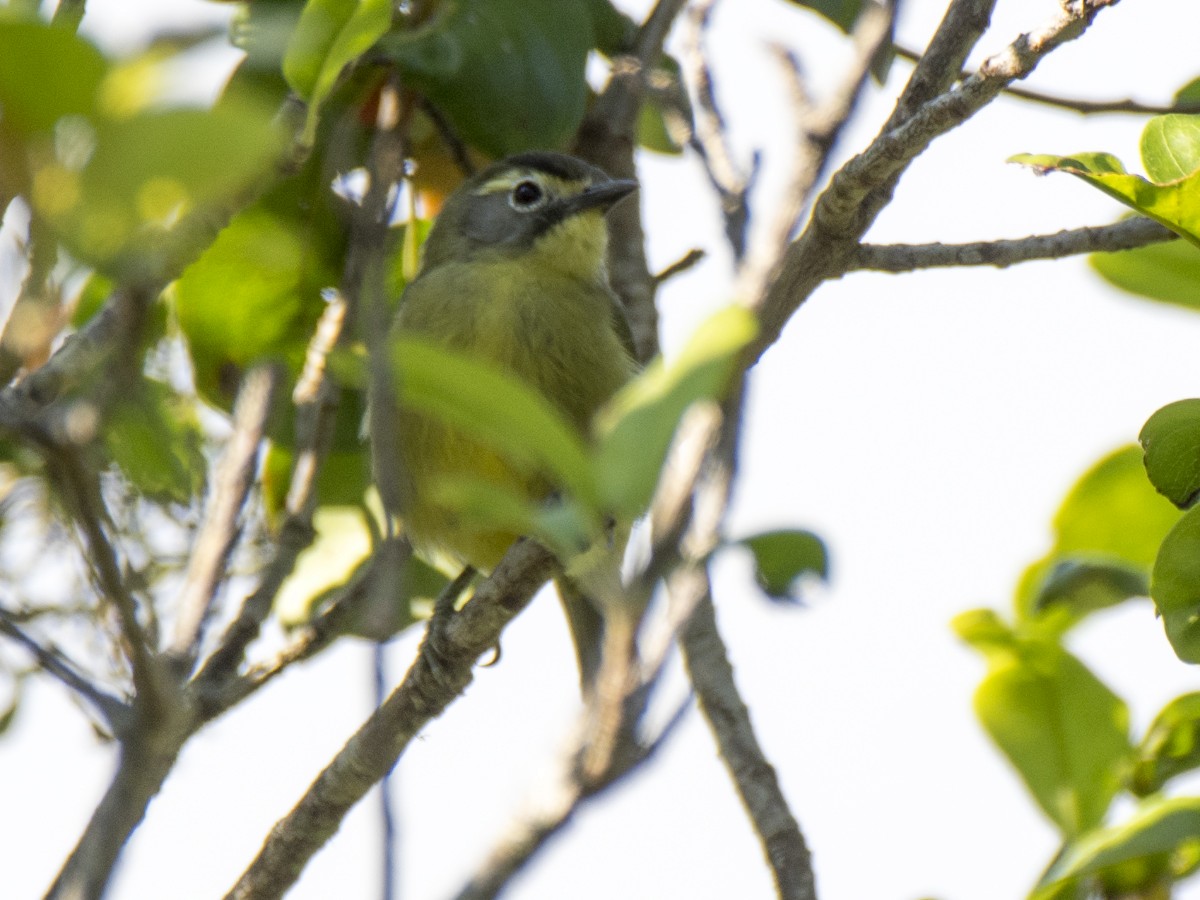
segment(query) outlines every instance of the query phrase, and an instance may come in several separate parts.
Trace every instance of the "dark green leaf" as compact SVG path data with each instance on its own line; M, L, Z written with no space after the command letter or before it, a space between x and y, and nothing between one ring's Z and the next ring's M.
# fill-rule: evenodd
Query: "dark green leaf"
M1185 662L1200 663L1200 507L1193 507L1184 514L1163 540L1152 574L1151 594L1162 617L1168 638L1178 657Z
M826 548L822 540L812 532L801 530L778 530L759 534L737 541L753 553L756 566L756 579L763 590L773 600L799 600L799 581L805 576L815 576L823 580L828 579L828 558Z
M25 134L49 131L61 117L70 115L89 117L93 116L98 91L109 67L98 50L68 30L43 23L0 19L0 105L5 125Z
M1140 796L1158 793L1168 780L1180 774L1200 768L1200 691L1176 697L1158 714L1136 751L1135 764L1130 778L1131 790Z
M1150 179L1159 184L1165 184L1183 179L1200 169L1200 115L1169 114L1152 118L1147 124L1141 137L1141 153L1143 164Z
M738 355L754 336L757 322L746 309L732 305L709 318L694 334L677 359L667 366L660 359L651 363L644 372L615 396L596 418L600 442L596 462L603 508L621 518L634 518L645 510L657 485L664 459L683 414L697 401L720 398L727 389Z
M849 34L858 18L863 4L863 0L791 0L796 4L813 10L834 24L845 33Z
M633 48L638 33L638 24L631 18L616 8L610 0L588 0L595 37L595 48L610 58L628 52Z
M1069 839L1099 824L1119 786L1123 768L1129 756L1128 713L1124 703L1079 661L1054 641L1005 633L1003 624L993 616L983 622L977 613L954 621L957 631L988 659L989 669L975 696L976 711L986 730L1019 773L1041 808Z
M1132 597L1149 597L1149 577L1146 571L1107 561L1093 561L1079 558L1059 557L1041 583L1036 602L1037 608L1042 609L1057 604L1070 606L1074 615L1079 616L1115 605Z
M1069 879L1101 874L1119 865L1140 860L1151 860L1149 876L1163 865L1153 858L1174 854L1200 840L1200 798L1153 798L1143 801L1132 816L1120 824L1086 833L1065 850L1043 876L1032 896L1032 900L1044 900L1055 895L1051 893L1055 885ZM1141 891L1121 892L1129 896L1155 896Z
M1138 439L1143 447L1145 471L1157 490L1178 507L1185 508L1193 504L1200 489L1200 399L1187 399L1174 402L1156 411L1144 425Z
M206 474L206 461L202 451L203 437L193 407L163 384L146 379L131 396L122 398L111 414L104 431L104 442L110 456L133 485L144 495L156 501L187 505L202 492Z
M1174 99L1175 105L1200 102L1200 77L1187 83L1176 92Z
M588 92L584 76L587 54L596 43L591 26L591 0L462 0L443 4L429 22L415 31L392 33L380 43L404 73L406 83L418 88L449 117L465 141L492 155L501 156L526 149L564 146L583 117Z
M1177 240L1120 252L1091 254L1088 261L1100 275L1118 288L1140 296L1194 310L1200 308L1200 252L1193 244Z

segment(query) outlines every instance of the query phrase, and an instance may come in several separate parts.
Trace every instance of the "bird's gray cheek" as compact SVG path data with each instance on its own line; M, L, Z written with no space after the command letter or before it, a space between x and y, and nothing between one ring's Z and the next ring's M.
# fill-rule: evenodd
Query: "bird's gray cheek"
M470 238L486 245L495 246L507 244L520 240L524 223L518 220L504 198L497 196L473 209L466 225L466 232Z

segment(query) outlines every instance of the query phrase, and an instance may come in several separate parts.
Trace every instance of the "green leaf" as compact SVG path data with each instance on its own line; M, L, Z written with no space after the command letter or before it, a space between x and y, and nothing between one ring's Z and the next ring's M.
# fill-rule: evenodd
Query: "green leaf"
M395 342L395 362L400 382L400 404L430 414L503 454L508 461L530 473L545 474L592 510L597 508L598 495L586 447L574 428L535 390L497 368L473 358L415 339L405 339Z
M633 48L638 32L638 23L615 7L610 0L587 0L594 32L596 49L610 58L619 54L628 52Z
M528 497L506 486L476 478L459 477L444 481L434 487L434 499L442 508L457 511L464 521L470 521L474 530L533 537L563 560L568 560L590 546L598 539L602 529L601 521L571 502L542 503L530 501Z
M1156 492L1145 476L1140 447L1131 445L1110 453L1087 471L1071 489L1054 517L1055 542L1048 556L1028 570L1017 593L1017 620L1064 631L1087 613L1134 596L1144 596L1147 578L1163 538L1179 518L1178 512Z
M1091 254L1088 262L1103 278L1118 288L1140 296L1194 310L1200 308L1200 254L1195 246L1184 241L1171 241L1120 252Z
M0 19L0 106L3 110L4 125L26 135L50 130L59 119L71 115L87 117L93 116L98 91L109 67L97 49L68 30L37 22Z
M1153 562L1162 539L1178 518L1178 513L1155 492L1144 476L1141 449L1135 445L1128 445L1108 454L1091 467L1071 489L1053 520L1056 537L1054 549L1060 555L1071 553L1101 554L1140 568L1148 568Z
M1196 78L1186 84L1177 91L1174 97L1174 102L1176 105L1200 102L1200 78Z
M1149 593L1149 576L1147 571L1107 561L1093 562L1084 559L1068 557L1057 559L1040 584L1036 601L1039 610L1054 605L1069 605L1077 616L1113 606L1133 597L1147 597Z
M145 496L158 502L189 505L203 490L207 466L202 450L203 436L193 408L166 385L146 378L131 395L123 398L112 411L104 429L104 443L109 455L133 485Z
M195 368L197 388L206 399L225 409L231 408L241 371L258 360L276 358L286 360L293 372L298 372L307 342L324 305L317 284L335 284L336 274L322 267L309 251L303 233L292 227L293 223L258 203L236 216L201 257L185 271L175 286L175 305L180 326L188 342Z
M1143 164L1150 179L1159 184L1165 184L1183 179L1200 169L1200 115L1169 114L1154 117L1147 124L1141 137L1141 153Z
M823 541L812 532L801 530L778 530L761 533L735 542L752 551L756 566L756 579L763 590L772 600L799 600L799 581L805 576L815 576L823 580L828 579L828 555Z
M390 27L392 11L391 0L308 0L289 42L283 61L283 73L292 89L309 103L306 134L309 144L314 137L318 111L334 87L344 68L370 49Z
M616 395L597 415L596 427L600 443L595 460L604 509L626 519L639 515L651 501L668 448L683 414L696 401L720 398L728 387L739 353L752 340L757 328L753 315L743 308L732 305L714 314L699 327L677 358L668 366L659 359L649 364L644 372Z
M1062 171L1075 175L1103 192L1174 231L1195 245L1200 246L1200 171L1170 184L1155 184L1140 176L1126 174L1119 160L1106 153L1085 153L1069 156L1020 154L1008 160L1030 166L1040 171Z
M1151 482L1159 492L1178 507L1185 508L1193 505L1200 490L1200 399L1186 399L1171 403L1157 410L1144 425L1138 437L1144 451L1145 470Z
M849 34L858 18L863 4L863 0L791 0L797 5L808 8L816 12L834 24L845 33Z
M332 590L345 584L373 550L373 535L365 518L367 514L362 506L321 506L314 513L313 526L316 533L313 542L301 553L291 574L284 582L275 600L274 609L281 623L287 627L295 627L311 621L321 600Z
M984 621L977 615L954 623L959 633L988 659L988 670L975 695L975 710L988 733L1015 767L1039 805L1067 838L1085 832L1100 822L1119 787L1122 768L1129 755L1128 714L1125 704L1079 661L1054 641L1004 633L1004 625L994 616Z
M1137 749L1134 766L1130 779L1131 790L1140 797L1159 792L1170 778L1200 768L1200 692L1193 692L1176 697L1157 715Z
M1064 881L1103 874L1117 866L1162 855L1175 855L1200 841L1200 798L1152 798L1141 802L1132 816L1122 823L1082 835L1079 840L1067 847L1045 873L1031 896L1031 900L1047 900L1054 895L1053 888ZM1152 896L1135 890L1129 892L1127 896ZM1151 862L1151 873L1162 865Z
M962 640L980 652L989 653L1000 650L1011 650L1017 646L1017 638L1013 631L998 615L993 609L980 608L961 613L953 618L950 626Z
M264 111L253 106L230 103L210 110L180 109L147 112L122 119L100 121L94 127L76 120L80 133L72 140L92 147L81 170L61 161L49 161L34 172L33 204L76 257L109 274L137 277L147 265L154 271L154 254L175 225L189 213L227 200L270 171L281 146L281 136Z
M1184 514L1163 540L1152 574L1151 595L1163 620L1168 639L1180 660L1192 663L1200 662L1200 507L1193 507Z
M322 507L360 507L372 483L369 456L361 442L351 449L335 449L326 456L318 474L316 487L317 501ZM261 478L262 494L270 525L274 528L279 524L290 488L294 464L293 441L284 442L272 440L265 454ZM361 424L361 406L357 420Z
M648 96L641 105L636 129L638 146L665 155L681 155L682 147L672 138L665 122L662 108L653 96Z
M587 98L585 69L588 53L595 44L591 13L592 0L446 0L428 23L414 30L389 34L380 44L401 70L407 83L422 91L452 122L457 132L470 144L496 157L527 149L563 147L581 122Z

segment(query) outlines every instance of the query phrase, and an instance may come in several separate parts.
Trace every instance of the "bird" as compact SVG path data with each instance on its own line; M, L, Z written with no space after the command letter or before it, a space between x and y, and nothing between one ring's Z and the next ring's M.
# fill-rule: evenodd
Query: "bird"
M532 387L584 437L597 410L628 382L638 370L629 323L608 278L608 212L638 188L634 180L611 178L604 171L575 157L548 151L532 151L499 160L468 179L449 196L424 243L416 276L404 289L391 330L392 339L416 338L486 363ZM410 540L419 551L442 553L487 574L520 535L474 523L440 502L437 486L453 479L483 480L536 503L550 498L554 487L541 477L515 468L497 452L435 417L400 406L397 412L397 447L400 457L399 512ZM604 618L578 587L560 577L559 588L585 691L598 672Z

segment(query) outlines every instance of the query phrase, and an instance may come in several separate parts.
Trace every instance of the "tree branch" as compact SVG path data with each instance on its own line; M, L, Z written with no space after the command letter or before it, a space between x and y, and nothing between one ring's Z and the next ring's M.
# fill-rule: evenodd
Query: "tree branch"
M496 645L505 626L526 606L556 567L552 554L529 540L516 543L487 580L480 584L471 600L438 631L428 630L418 655L402 683L339 752L289 814L274 826L262 849L227 896L227 900L265 900L282 897L300 875L307 862L335 832L346 814L395 764L413 737L463 692L472 679L474 662Z
M600 167L613 177L632 178L636 175L633 157L637 121L649 73L660 57L667 33L685 4L685 0L659 0L640 28L634 43L634 54L614 59L608 84L587 112L575 137L574 152L582 158ZM658 352L657 311L654 300L657 283L648 269L639 203L626 202L615 207L609 215L610 229L609 272L612 287L622 302L631 328L639 361L646 362Z
M821 282L842 275L853 258L858 240L891 199L893 187L907 166L937 138L966 121L994 99L1010 83L1031 73L1043 57L1064 43L1081 36L1101 9L1112 5L1118 0L1085 0L1062 9L1047 25L1021 36L1006 49L984 61L978 72L966 80L959 89L938 95L910 111L900 103L891 120L902 119L902 123L884 130L867 149L840 168L817 202L808 226L786 253L779 275L759 299L749 301L759 314L761 330L749 352L749 360L756 360L778 337L789 318ZM944 53L940 57L951 78L956 74L958 54ZM975 31L967 29L961 39L974 43ZM949 20L957 7L970 5L959 0L947 15Z
M746 260L735 290L736 296L757 297L764 293L774 274L805 209L809 206L813 192L826 170L838 138L853 115L864 90L872 64L893 28L896 7L894 3L883 4L871 2L862 9L853 31L854 57L842 74L839 83L826 100L815 106L808 96L798 61L789 51L779 47L773 48L791 87L793 113L798 131L788 184L753 250Z
M79 668L53 646L43 646L18 626L19 617L0 606L0 630L26 649L35 658L42 669L77 694L94 708L113 734L122 734L128 729L131 709L125 701L101 689L81 674Z
M750 219L749 195L757 173L759 159L756 153L749 172L744 174L734 162L726 136L726 124L717 101L712 73L705 48L705 35L710 25L716 0L700 0L691 6L682 57L689 82L696 96L688 143L700 159L719 200L726 237L733 252L735 263L740 264L746 251L746 234Z
M560 760L554 785L548 793L514 821L509 830L497 843L488 857L473 873L466 884L455 896L455 900L489 900L498 896L548 842L565 828L584 804L606 792L653 758L681 723L691 703L683 703L676 711L656 738L644 746L639 746L633 755L623 758L591 777L583 777L578 760L588 747L588 737L581 736L569 752ZM587 735L587 726L580 727L581 735Z
M1123 114L1160 115L1176 113L1189 114L1200 114L1200 101L1168 104L1145 103L1131 98L1103 100L1090 100L1057 96L1027 88L1011 86L1004 89L1004 93L1010 96L1084 115L1119 113ZM919 62L923 55L911 48L894 43L892 49L898 57L913 62ZM964 70L960 77L965 79L971 74Z
M1085 227L1017 239L984 241L961 244L876 245L862 243L848 262L847 271L872 270L896 273L940 267L989 265L1001 268L1027 261L1056 259L1074 255L1127 250L1175 240L1179 236L1151 219L1139 217L1104 226Z
M210 503L191 555L187 573L178 603L179 612L174 640L168 652L177 671L186 678L198 656L204 625L219 587L224 579L226 566L240 534L239 518L255 479L258 454L281 374L276 367L265 365L253 368L245 375L233 413L233 433L215 474Z
M723 641L718 631L708 575L702 567L679 570L670 580L672 603L692 603L695 608L683 631L681 643L686 668L727 769L763 847L781 900L817 900L810 851L782 792L773 767L766 758L754 733L748 708L739 696Z

